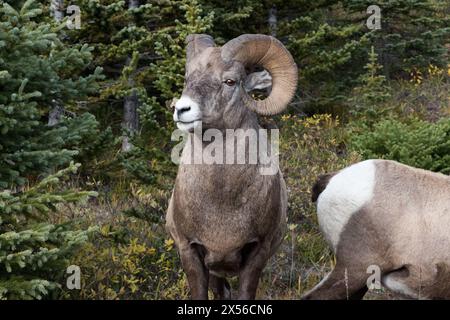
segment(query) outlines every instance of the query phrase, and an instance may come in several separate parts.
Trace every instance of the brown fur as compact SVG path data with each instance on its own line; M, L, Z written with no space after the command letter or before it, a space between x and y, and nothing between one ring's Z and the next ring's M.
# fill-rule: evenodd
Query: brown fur
M363 208L352 216L341 234L336 252L337 265L327 279L303 297L309 299L346 299L366 287L366 281L369 275L365 272L370 265L376 265L381 268L382 278L389 277L407 288L415 298L442 299L450 299L450 177L444 175L410 167L393 161L376 160L376 177L374 195L371 201ZM343 280L344 270L347 269L347 285Z
M173 192L167 213L166 226L177 245L188 280L193 299L208 299L208 284L217 299L230 298L230 288L224 277L239 275L238 299L254 299L260 275L268 259L275 251L282 240L286 223L287 194L284 180L280 171L274 175L260 175L261 164L187 164L192 157L195 148L208 146L206 142L193 143L195 139L202 139L194 133L190 133L188 141L184 148ZM186 66L186 83L183 93L196 101L201 108L203 128L214 128L223 132L227 129L251 129L258 130L260 126L255 112L245 106L243 86L246 77L245 66L237 61L224 61L221 57L221 47L204 47L206 42L202 40L195 47L191 45ZM228 78L236 79L236 87L227 87L223 81ZM190 43L197 43L191 36ZM200 48L201 52L191 54ZM227 140L224 134L224 146Z
M330 173L319 176L312 188L311 197L312 202L316 202L319 196L325 189L330 179L337 173Z

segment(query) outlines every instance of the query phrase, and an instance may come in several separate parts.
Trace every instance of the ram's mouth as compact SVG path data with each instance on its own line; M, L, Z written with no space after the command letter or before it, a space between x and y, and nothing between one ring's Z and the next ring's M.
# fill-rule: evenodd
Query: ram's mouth
M182 121L176 121L177 127L181 130L188 132L193 132L195 128L201 125L201 119L196 119L198 120L188 121L190 122Z
M177 123L186 124L193 124L194 122L201 121L201 119L195 119L197 120L187 121L183 121L179 120L175 122Z

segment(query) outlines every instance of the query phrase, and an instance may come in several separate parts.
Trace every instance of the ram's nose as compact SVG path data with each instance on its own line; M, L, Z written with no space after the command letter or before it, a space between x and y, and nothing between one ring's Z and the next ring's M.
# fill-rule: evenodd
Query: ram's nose
M179 119L180 117L182 114L182 113L187 112L191 110L191 107L189 106L184 106L179 109L176 109L177 115Z
M182 96L175 104L175 109L178 115L179 115L192 109L193 106L197 105L190 97L186 96Z
M192 100L189 96L183 95L175 104L174 116L174 120L178 122L188 123L200 120L201 118L201 114L199 106L196 102Z

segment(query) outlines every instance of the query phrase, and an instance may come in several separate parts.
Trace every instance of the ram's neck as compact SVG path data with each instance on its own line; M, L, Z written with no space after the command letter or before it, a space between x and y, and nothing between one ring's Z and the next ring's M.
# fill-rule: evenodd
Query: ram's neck
M190 134L183 151L177 178L178 190L187 197L192 194L193 198L196 194L208 194L207 198L209 202L216 203L224 202L232 204L236 199L245 198L251 198L261 190L280 181L278 163L275 156L269 159L267 150L273 142L270 133L266 136L260 132L261 128L257 121L249 121L242 124L238 129L229 131L225 130L218 130L206 131L201 134ZM260 154L261 148L265 149L266 156Z
M248 165L249 169L256 169L260 166L268 166L270 156L276 152L273 148L278 142L278 132L273 133L273 129L268 129L260 127L258 122L248 123L236 129L226 129L220 130L216 129L198 130L194 133L189 134L186 144L183 150L181 161L181 165L210 165L214 168L204 168L210 170L219 169L223 171L230 167L233 169L233 165ZM222 164L225 168L221 168Z
M202 200L202 205L214 204L213 207L218 206L224 206L229 208L242 205L242 199L253 199L261 190L265 190L280 181L278 165L275 166L268 172L261 171L265 168L259 163L255 164L215 164L180 164L179 170L177 176L176 189L179 194L183 194L183 201L198 197L199 194L203 195ZM186 146L183 152L183 159L191 151L190 147Z

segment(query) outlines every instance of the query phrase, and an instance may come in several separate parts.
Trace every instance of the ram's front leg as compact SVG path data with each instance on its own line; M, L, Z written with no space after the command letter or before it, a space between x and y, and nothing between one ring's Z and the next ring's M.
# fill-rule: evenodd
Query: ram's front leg
M239 275L239 283L238 300L251 300L255 299L257 289L260 277L269 257L269 249L265 245L258 243L254 244L249 244L250 248L243 248L243 265L240 270Z
M179 248L179 252L181 257L183 268L186 274L190 289L191 293L191 298L194 300L208 300L208 291L209 273L204 265L203 260L200 253L197 249L195 245L187 244Z

